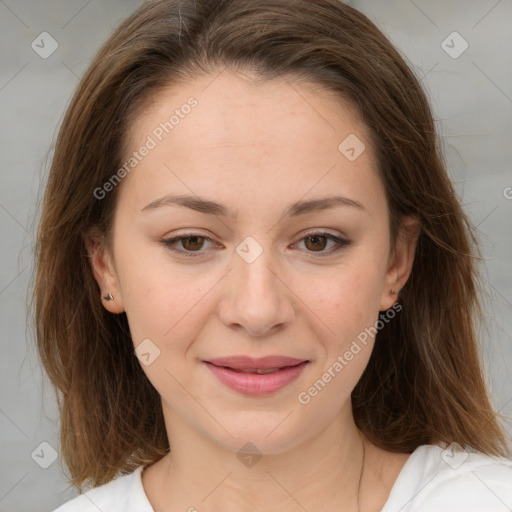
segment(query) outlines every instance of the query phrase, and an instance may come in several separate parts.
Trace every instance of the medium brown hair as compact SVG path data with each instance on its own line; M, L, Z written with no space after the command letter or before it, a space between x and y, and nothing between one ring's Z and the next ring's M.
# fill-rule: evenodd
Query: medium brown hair
M114 175L124 162L128 129L140 110L159 90L202 73L216 73L224 68L252 71L264 79L289 76L325 87L351 103L370 130L378 171L385 188L390 215L390 236L394 245L401 215L417 215L421 228L411 276L399 296L404 310L379 331L369 363L351 396L356 425L375 444L389 451L409 453L419 446L440 440L467 445L490 455L509 455L509 446L490 403L481 368L476 333L482 309L478 298L477 243L474 228L461 208L445 168L428 101L417 79L395 48L366 16L337 0L160 0L147 2L122 23L98 53L77 88L60 129L45 194L37 241L37 270L34 295L38 349L45 368L56 390L61 416L61 455L71 472L71 483L81 488L86 479L96 486L161 458L169 449L159 394L147 379L136 357L125 314L111 315L101 306L98 287L92 274L84 241L93 228L108 236L119 186L99 201L93 193Z

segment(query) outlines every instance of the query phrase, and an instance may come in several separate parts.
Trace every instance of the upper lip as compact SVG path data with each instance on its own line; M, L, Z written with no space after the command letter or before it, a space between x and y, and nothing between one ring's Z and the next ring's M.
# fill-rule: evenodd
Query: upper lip
M269 369L280 368L297 365L308 360L294 358L285 356L273 355L260 358L254 358L240 355L238 356L224 357L206 360L204 361L220 367L226 367L239 370L246 370Z

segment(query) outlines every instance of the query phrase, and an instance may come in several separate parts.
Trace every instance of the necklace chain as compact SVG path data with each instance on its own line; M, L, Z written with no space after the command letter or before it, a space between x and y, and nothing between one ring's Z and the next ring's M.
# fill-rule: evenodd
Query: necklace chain
M358 506L358 512L360 512L360 491L362 479L364 471L365 463L365 445L363 436L361 434L361 439L363 447L363 454L361 470L359 479L358 488L357 502Z

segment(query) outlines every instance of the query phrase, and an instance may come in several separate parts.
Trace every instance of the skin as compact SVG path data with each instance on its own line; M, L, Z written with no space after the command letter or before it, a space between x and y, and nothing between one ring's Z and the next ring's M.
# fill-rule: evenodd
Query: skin
M156 127L193 95L199 104L121 181L110 246L93 239L88 241L92 268L102 294L111 293L115 299L103 304L112 313L126 312L135 347L148 337L161 353L144 371L161 396L171 453L143 472L143 486L154 510L224 512L322 510L357 510L357 492L363 453L361 438L353 420L350 395L368 363L374 340L370 337L366 346L305 406L297 400L298 393L308 390L366 328L374 325L380 312L391 307L410 273L418 231L417 219L404 217L400 239L393 253L390 245L387 204L366 128L349 104L320 87L282 78L267 82L227 70L167 88L150 103L128 132L130 150L137 150ZM283 389L265 397L251 397L232 391L217 380L203 363L203 359L241 354L257 357L274 354L311 360L299 377ZM360 496L361 511L380 510L409 455L386 452L365 440L366 458ZM190 194L221 203L238 215L233 218L204 214L182 206L143 207L167 195ZM345 205L292 217L281 215L295 201L323 198L335 194L360 202L364 209ZM355 134L367 147L355 161L349 161L337 148L349 134ZM185 240L174 245L177 250L201 251L198 257L181 256L160 241L190 232L213 240ZM250 235L264 252L249 264L235 250ZM251 467L246 467L236 456L241 447L250 441L263 456ZM334 253L335 242L325 239L307 243L305 236L324 231L352 242Z

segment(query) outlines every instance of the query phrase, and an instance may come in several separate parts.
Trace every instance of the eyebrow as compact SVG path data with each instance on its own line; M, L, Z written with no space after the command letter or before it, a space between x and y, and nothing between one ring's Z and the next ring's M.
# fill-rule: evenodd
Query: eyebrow
M224 217L236 218L238 212L231 210L225 206L216 202L204 199L197 196L185 195L172 196L168 195L158 199L150 203L140 211L143 212L154 210L162 207L177 206L185 207L201 213ZM284 211L282 216L294 217L313 212L322 211L336 207L345 206L355 207L357 210L366 211L365 207L359 202L352 199L340 196L330 196L325 198L317 199L306 201L299 201L291 205Z

